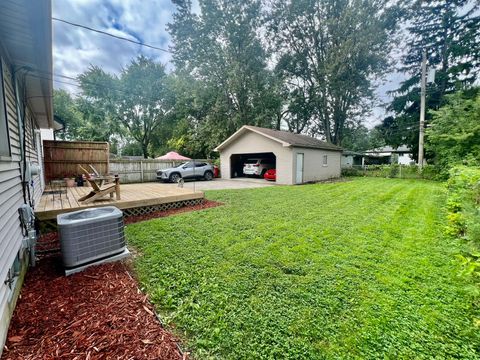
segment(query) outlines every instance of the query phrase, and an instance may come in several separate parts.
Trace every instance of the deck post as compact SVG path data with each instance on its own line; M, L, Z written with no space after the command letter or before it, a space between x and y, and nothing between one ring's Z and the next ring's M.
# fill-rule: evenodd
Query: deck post
M115 188L116 196L116 200L121 200L120 193L120 181L119 176L117 173L115 176ZM113 196L113 193L112 194Z
M144 181L144 173L143 162L144 161L140 160L140 165L141 179L142 184Z

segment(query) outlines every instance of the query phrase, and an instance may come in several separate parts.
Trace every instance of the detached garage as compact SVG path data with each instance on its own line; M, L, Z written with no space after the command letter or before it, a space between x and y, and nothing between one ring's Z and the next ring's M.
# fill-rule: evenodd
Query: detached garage
M280 184L299 184L307 182L323 180L341 176L341 164L342 148L308 136L296 134L290 132L245 125L226 140L214 150L220 152L221 177L227 179L244 176L243 171L244 164L250 159L261 159L267 163L274 164L276 171L276 182Z

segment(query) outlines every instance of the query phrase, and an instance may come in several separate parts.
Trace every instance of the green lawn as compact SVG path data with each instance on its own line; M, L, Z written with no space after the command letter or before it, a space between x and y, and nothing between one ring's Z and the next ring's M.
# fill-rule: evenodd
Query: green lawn
M472 323L479 315L465 289L464 279L458 277L458 264L452 260L462 249L462 242L442 236L445 196L442 184L427 181L361 178L341 183L209 192L207 198L223 202L225 206L129 225L127 229L128 241L142 254L134 262L141 282L162 315L182 338L197 359L375 359L480 358L480 332Z

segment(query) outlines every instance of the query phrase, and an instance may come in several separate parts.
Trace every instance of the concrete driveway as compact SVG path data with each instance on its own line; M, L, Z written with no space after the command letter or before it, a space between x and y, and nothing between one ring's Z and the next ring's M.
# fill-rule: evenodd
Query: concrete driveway
M183 187L189 189L193 189L202 191L207 190L214 190L235 189L252 188L256 188L274 186L275 184L262 179L251 179L239 178L237 179L215 179L211 181L205 181L201 180L197 181L189 180L185 181ZM171 186L179 186L176 184L168 184Z

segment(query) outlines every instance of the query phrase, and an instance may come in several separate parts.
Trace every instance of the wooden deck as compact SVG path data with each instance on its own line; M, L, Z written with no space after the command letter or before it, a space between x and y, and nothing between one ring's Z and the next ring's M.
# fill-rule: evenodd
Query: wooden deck
M169 203L174 203L189 200L204 199L204 193L200 191L195 191L185 188L180 188L173 184L151 183L143 183L139 184L120 184L121 200L111 199L107 196L93 203L87 204L77 201L80 197L88 193L92 189L89 187L78 187L66 188L68 194L52 194L48 192L52 189L47 188L41 198L40 202L35 208L36 217L41 221L56 219L58 214L79 210L83 208L87 208L113 205L123 210L128 209L159 205Z

